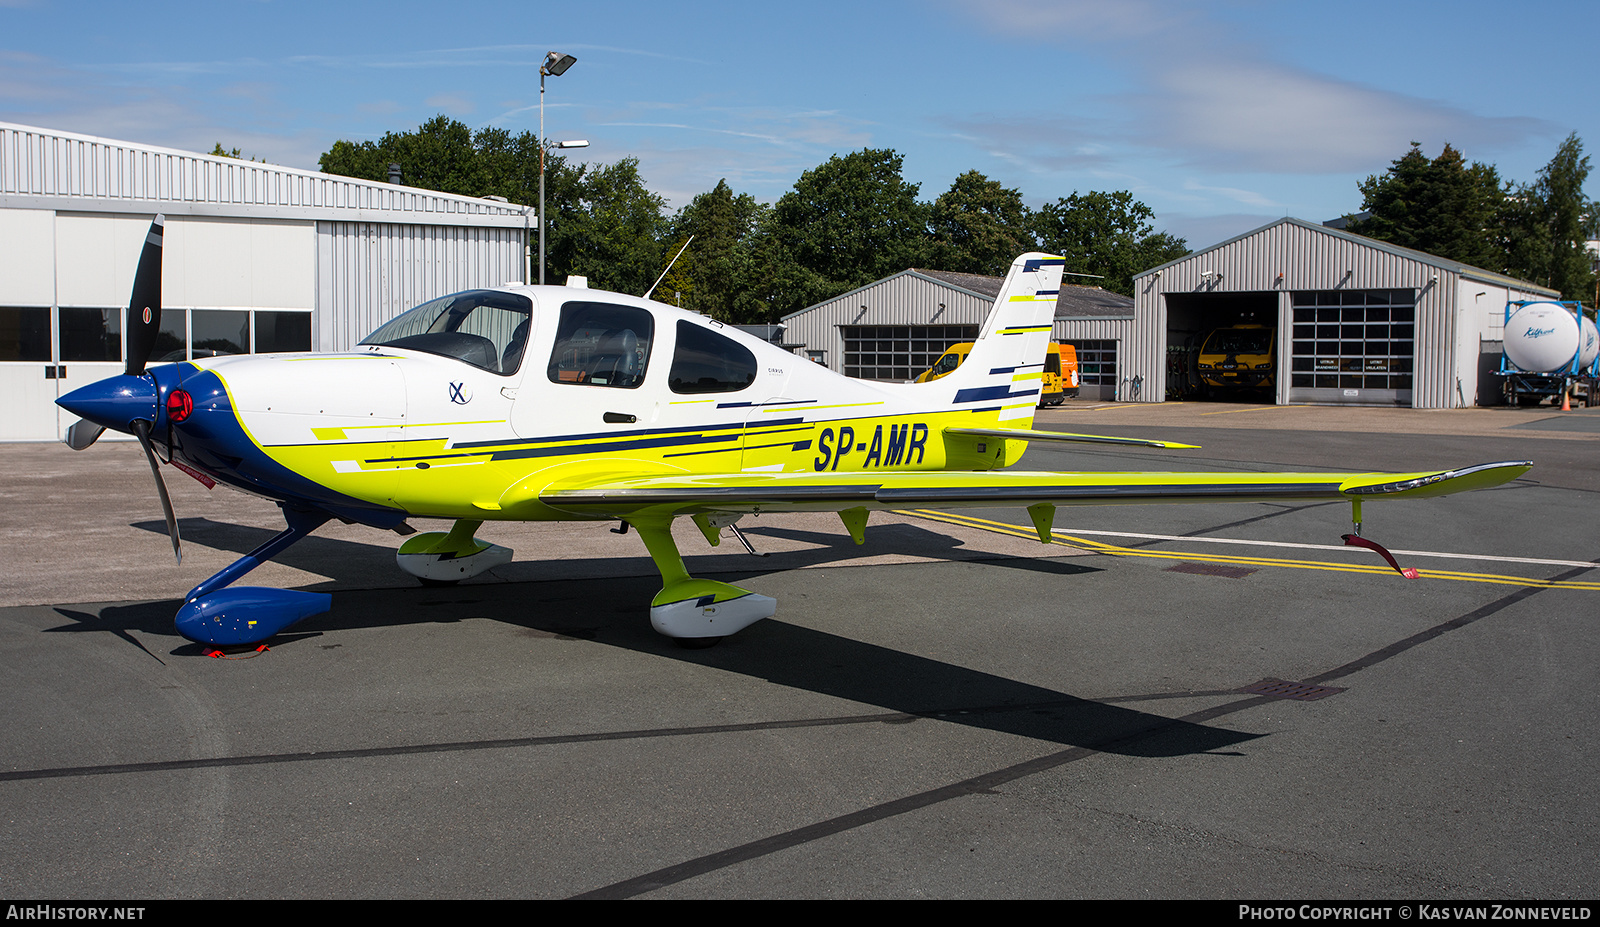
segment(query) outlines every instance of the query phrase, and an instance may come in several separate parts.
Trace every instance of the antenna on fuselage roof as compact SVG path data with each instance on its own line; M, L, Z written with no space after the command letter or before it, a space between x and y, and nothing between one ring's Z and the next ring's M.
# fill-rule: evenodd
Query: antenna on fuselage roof
M676 261L687 248L694 238L692 233L688 239L669 263L662 273L647 291L644 295L643 298L648 300L656 287L659 285Z

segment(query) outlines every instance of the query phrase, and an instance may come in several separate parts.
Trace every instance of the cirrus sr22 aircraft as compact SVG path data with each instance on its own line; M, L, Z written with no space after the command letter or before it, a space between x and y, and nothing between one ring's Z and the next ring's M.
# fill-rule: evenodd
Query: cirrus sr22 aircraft
M155 474L175 552L181 558L176 521L156 462L162 458L208 485L220 483L277 501L287 530L190 591L175 620L181 635L219 647L257 643L332 605L328 594L232 586L237 579L333 518L409 534L408 517L455 519L450 531L409 536L396 553L401 568L427 582L459 582L510 560L512 551L474 538L484 521L618 520L638 531L663 579L649 613L655 629L689 646L706 645L775 613L775 599L726 583L689 576L670 529L675 518L691 517L712 544L743 514L834 510L858 544L870 510L917 506L1025 506L1046 543L1057 505L1351 500L1357 529L1346 541L1388 553L1359 535L1361 501L1378 498L1423 498L1502 484L1526 472L1529 462L1504 462L1450 471L1407 473L1296 473L1028 472L1007 470L1034 440L1183 445L1031 430L1064 259L1035 252L1016 258L969 357L955 372L929 384L892 384L851 380L709 318L640 298L581 288L515 285L448 295L402 313L348 352L223 356L145 368L159 326L162 216L152 223L136 274L130 310L126 372L73 391L58 403L83 419L68 430L68 444L83 450L108 427L137 436Z

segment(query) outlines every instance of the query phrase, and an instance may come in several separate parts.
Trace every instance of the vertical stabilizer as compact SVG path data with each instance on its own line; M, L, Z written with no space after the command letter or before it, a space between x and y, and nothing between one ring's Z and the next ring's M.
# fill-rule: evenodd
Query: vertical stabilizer
M929 385L944 392L948 401L957 408L1000 408L999 420L1015 427L1028 427L1040 397L1045 362L1064 265L1064 258L1041 253L1027 253L1014 260L1000 292L968 357L957 370Z

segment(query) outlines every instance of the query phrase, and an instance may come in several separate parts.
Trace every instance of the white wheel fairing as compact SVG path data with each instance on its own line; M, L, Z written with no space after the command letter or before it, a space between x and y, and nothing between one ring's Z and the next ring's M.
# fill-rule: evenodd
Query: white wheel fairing
M449 552L409 553L396 552L396 564L407 573L421 579L446 582L463 580L477 576L495 567L512 562L513 551L502 546L490 544L477 552L468 554L457 554Z
M656 632L674 638L693 638L724 637L735 633L758 621L775 614L777 602L774 598L754 593L747 593L739 597L718 602L706 600L711 596L652 606L650 611L651 623Z

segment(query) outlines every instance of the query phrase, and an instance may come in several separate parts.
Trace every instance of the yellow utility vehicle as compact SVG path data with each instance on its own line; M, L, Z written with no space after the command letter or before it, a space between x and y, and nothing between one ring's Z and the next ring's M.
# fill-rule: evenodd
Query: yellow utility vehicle
M1257 324L1243 324L1214 330L1206 338L1197 357L1198 374L1204 389L1215 392L1241 392L1253 390L1272 390L1275 384L1275 364L1276 328Z
M1075 349L1072 345L1051 343L1048 348L1043 372L1039 406L1060 405L1068 395L1076 397L1080 386L1079 372ZM933 381L950 373L959 367L973 347L973 341L952 345L930 369L918 376L915 381L919 383Z

